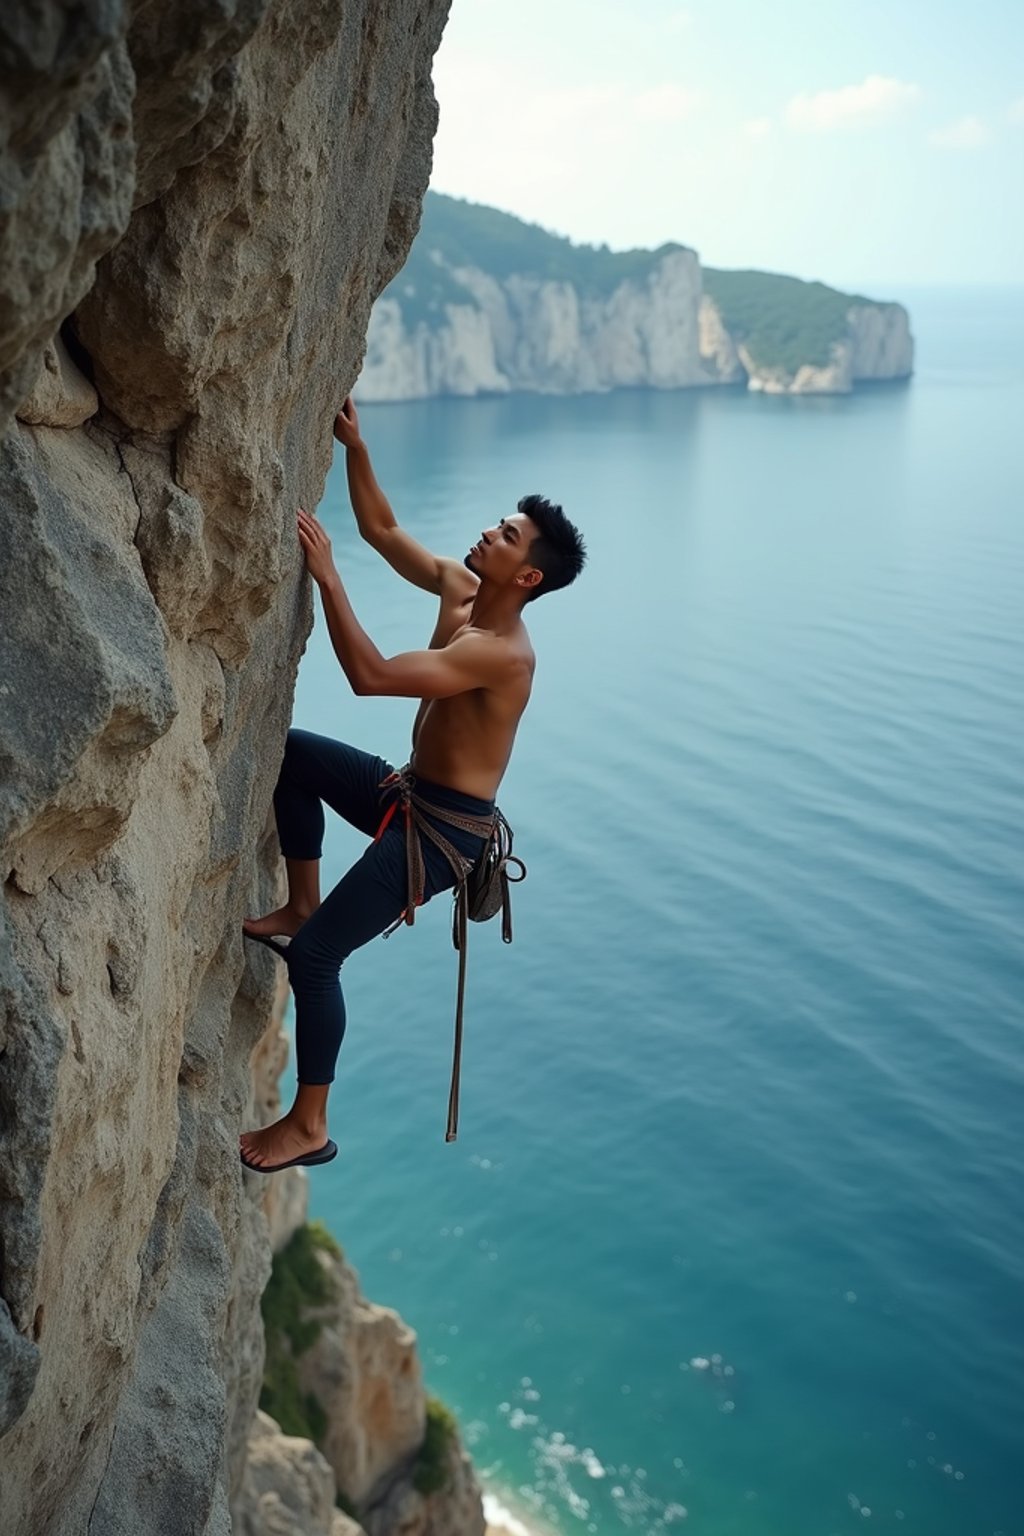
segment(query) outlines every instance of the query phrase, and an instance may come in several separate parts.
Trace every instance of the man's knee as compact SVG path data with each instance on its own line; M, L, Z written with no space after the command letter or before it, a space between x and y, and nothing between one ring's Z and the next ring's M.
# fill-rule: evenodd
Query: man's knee
M315 738L313 733L296 727L292 727L287 731L283 762L284 767L294 766L308 756Z
M335 950L328 946L304 925L289 944L287 952L289 975L293 988L300 988L304 985L333 984L339 973L343 957Z

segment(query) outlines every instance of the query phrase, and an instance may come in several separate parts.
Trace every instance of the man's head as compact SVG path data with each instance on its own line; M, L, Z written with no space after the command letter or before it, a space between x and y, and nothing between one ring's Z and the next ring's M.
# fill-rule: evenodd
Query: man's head
M586 558L585 544L579 531L566 517L561 507L537 495L528 495L519 500L516 514L500 520L495 527L485 532L463 561L475 574L498 585L509 583L521 588L524 602L570 584L580 573Z

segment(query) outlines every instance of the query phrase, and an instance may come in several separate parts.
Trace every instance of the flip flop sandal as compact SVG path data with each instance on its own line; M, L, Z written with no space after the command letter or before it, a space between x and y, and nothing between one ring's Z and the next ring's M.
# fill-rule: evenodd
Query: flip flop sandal
M330 1139L320 1149L274 1165L259 1165L248 1161L240 1150L240 1159L244 1167L256 1173L268 1174L297 1166L315 1166L324 1164L334 1159L338 1151L336 1143Z
M290 945L290 940L284 944L279 943L276 939L270 936L254 934L243 928L243 937L269 948L282 958L287 960L287 952Z

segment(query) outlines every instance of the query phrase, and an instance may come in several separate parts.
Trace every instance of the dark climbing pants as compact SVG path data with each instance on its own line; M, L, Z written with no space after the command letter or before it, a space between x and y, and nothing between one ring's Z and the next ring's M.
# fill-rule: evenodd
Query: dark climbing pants
M297 1076L301 1084L331 1083L347 1020L339 976L341 965L353 951L384 931L406 909L408 881L404 821L399 808L378 841L373 842L300 929L287 948L289 977L295 998ZM321 858L326 805L372 839L397 791L380 789L381 782L394 770L387 761L332 739L294 728L288 734L284 758L273 800L281 850L286 859L313 860ZM475 816L491 816L493 804L417 777L416 792L429 802ZM422 839L426 879L424 901L455 885L455 875L446 859L427 837ZM482 840L444 822L428 818L465 857L474 861L483 850Z

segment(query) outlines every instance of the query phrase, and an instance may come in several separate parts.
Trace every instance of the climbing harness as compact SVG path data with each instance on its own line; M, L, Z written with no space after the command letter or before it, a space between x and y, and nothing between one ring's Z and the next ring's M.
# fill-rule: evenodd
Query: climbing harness
M459 955L454 1050L445 1141L456 1140L457 1127L468 931L467 920L485 921L502 911L502 941L512 943L512 928L509 883L519 883L526 877L526 865L512 853L513 832L497 807L492 816L481 817L439 806L415 792L416 777L408 764L383 779L378 787L382 792L397 791L382 818L374 840L379 842L400 804L404 815L407 868L407 904L402 913L383 934L386 939L404 923L413 926L416 908L423 904L426 879L421 835L428 837L445 857L456 876L453 918L453 944ZM485 847L476 861L469 860L426 818L432 817L483 839ZM519 874L509 875L509 865L517 866Z

